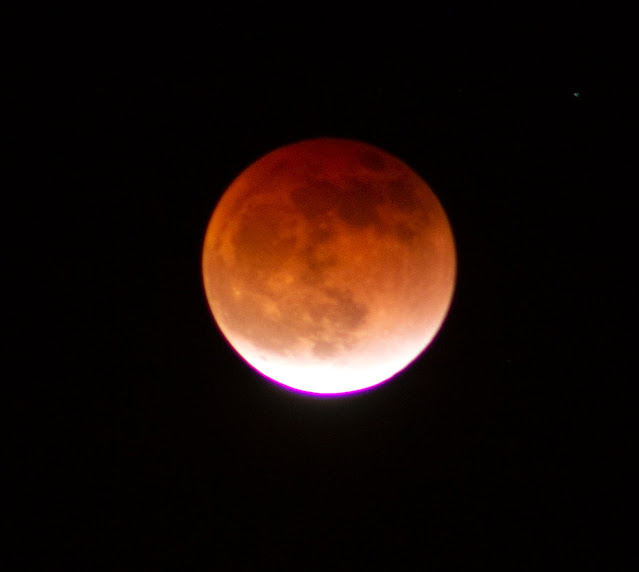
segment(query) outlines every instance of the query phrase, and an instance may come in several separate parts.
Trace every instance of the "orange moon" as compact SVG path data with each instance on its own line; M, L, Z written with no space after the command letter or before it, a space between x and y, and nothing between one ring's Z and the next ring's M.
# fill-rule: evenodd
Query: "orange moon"
M455 287L457 260L453 234L446 213L428 184L402 160L372 145L346 139L322 138L298 142L274 150L250 165L229 186L214 210L205 234L202 258L202 270L205 293L215 321L230 344L254 368L272 380L296 390L320 394L333 394L357 391L386 381L416 359L436 336L448 312Z

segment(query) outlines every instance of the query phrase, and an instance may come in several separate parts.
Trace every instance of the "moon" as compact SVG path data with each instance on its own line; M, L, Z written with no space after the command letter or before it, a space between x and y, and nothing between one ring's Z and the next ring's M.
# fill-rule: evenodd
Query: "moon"
M357 391L380 384L406 368L427 348L444 322L453 297L458 262L449 218L431 188L413 169L393 155L365 142L321 137L280 147L255 161L234 180L218 202L206 230L202 255L202 272L205 294L216 324L230 344L248 364L268 378L291 389L318 394L337 394Z

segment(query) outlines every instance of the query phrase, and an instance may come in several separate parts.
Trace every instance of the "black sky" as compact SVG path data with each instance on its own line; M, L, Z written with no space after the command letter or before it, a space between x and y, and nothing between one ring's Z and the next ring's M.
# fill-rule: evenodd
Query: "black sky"
M597 17L576 4L569 10L538 14L464 9L449 4L420 13L301 7L294 13L262 7L198 13L87 13L37 20L49 33L25 48L32 84L26 104L39 118L29 145L47 158L26 194L37 257L24 377L14 403L20 514L13 525L17 559L25 569L36 561L65 570L237 569L358 570L374 565L399 570L438 565L459 569L505 564L512 569L609 561L609 538L626 510L614 494L618 476L609 471L627 442L611 429L617 396L606 390L619 375L611 353L615 317L609 297L618 262L610 251L616 227L609 221L623 200L616 188L604 188L607 135L615 130L619 112L607 98L609 65ZM227 185L247 164L280 145L317 136L349 137L372 143L402 158L431 184L451 219L459 256L458 284L450 315L428 352L391 382L364 393L339 399L311 399L270 384L248 367L224 341L210 316L200 278L201 246L208 218Z

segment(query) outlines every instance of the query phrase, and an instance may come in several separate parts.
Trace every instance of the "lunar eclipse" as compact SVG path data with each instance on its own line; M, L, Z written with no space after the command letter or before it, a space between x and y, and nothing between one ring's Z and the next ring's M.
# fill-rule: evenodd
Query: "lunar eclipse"
M455 285L457 260L453 234L444 209L427 183L399 158L366 143L342 139L322 138L293 143L268 153L245 169L230 185L215 208L205 234L202 258L203 287L214 319L228 342L249 364L265 376L292 389L319 394L335 394L351 392L374 386L394 376L419 356L435 338L449 310Z

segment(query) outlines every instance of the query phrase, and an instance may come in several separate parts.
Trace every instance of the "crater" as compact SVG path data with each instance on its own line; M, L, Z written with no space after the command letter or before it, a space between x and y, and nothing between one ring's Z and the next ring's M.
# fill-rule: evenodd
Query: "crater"
M376 172L383 171L386 167L386 162L381 154L373 150L361 150L356 153L358 159L361 164L368 169Z

